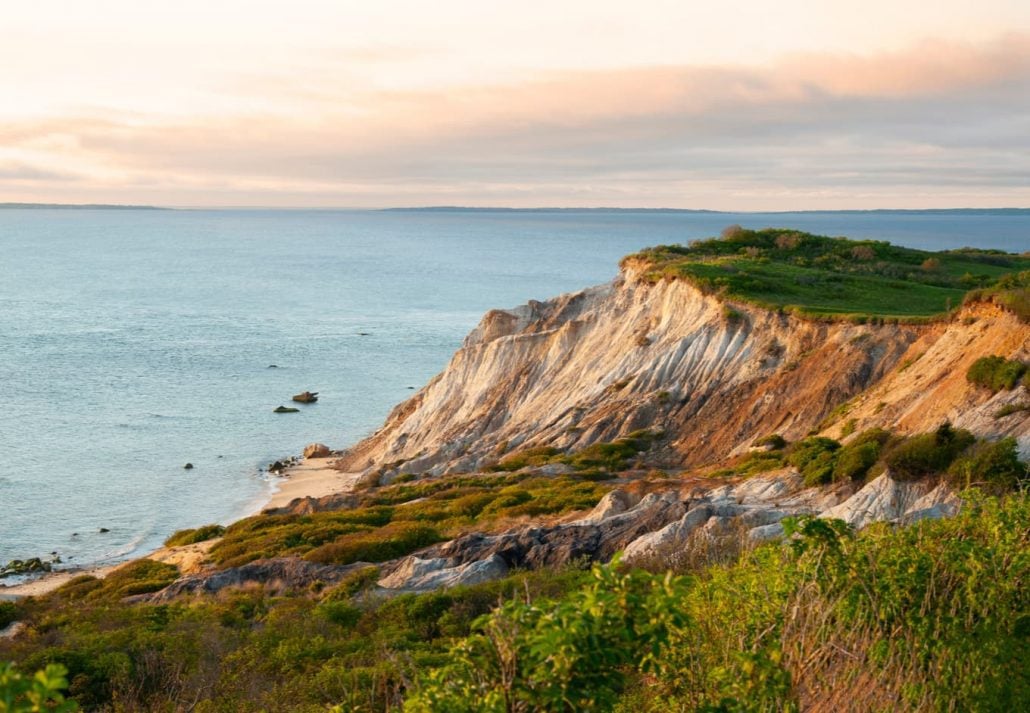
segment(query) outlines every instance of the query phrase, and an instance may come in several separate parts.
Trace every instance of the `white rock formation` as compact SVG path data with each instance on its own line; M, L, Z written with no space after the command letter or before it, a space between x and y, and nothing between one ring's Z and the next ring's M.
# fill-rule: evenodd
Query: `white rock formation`
M505 576L509 568L502 558L496 555L492 555L482 560L455 566L447 559L441 558L423 559L413 556L407 557L395 571L378 581L379 586L387 589L419 591L475 584Z

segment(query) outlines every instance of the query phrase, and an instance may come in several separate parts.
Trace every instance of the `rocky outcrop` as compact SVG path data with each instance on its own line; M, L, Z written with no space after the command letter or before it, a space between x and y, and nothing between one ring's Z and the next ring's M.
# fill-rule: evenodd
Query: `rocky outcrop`
M424 559L412 556L405 559L387 576L378 581L378 586L389 590L420 591L475 584L500 578L506 575L509 570L507 562L496 554L481 560L459 565L449 559L441 558Z
M354 570L369 567L368 563L356 563L348 565L321 565L294 557L279 557L252 562L241 566L215 571L199 573L180 578L164 589L152 594L140 595L131 599L163 603L184 594L213 594L227 588L259 585L278 593L303 590L314 584L333 584Z
M331 455L331 451L328 446L322 443L312 443L305 447L303 451L303 458L308 459L326 458Z
M872 480L853 496L840 504L822 511L820 517L841 519L856 529L861 529L874 522L882 521L897 522L912 521L929 517L950 515L957 511L959 501L943 483L934 488L928 481L907 482L895 480L885 473Z
M419 555L425 558L444 558L457 565L484 560L497 555L511 568L527 568L558 567L577 560L606 560L642 534L655 530L682 516L687 507L677 491L648 494L633 507L595 522L585 520L550 526L525 526L495 535L473 533L428 549Z

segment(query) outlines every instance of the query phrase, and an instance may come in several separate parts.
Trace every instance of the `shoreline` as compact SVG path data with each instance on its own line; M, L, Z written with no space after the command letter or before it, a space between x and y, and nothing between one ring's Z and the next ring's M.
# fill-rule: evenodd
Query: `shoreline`
M254 510L232 520L225 524L230 525L248 517L261 514L265 509L285 507L295 500L303 498L318 498L351 490L360 474L340 471L333 468L334 458L330 457L303 459L288 468L272 482L274 488L268 498L264 498ZM109 564L94 564L46 572L35 578L13 585L0 584L0 601L11 601L33 596L40 596L56 590L75 577L86 575L102 578L127 563L140 559L152 559L179 564L179 556L186 551L190 553L204 552L215 540L197 544L208 546L199 548L195 545L171 548L161 547L132 557L126 560Z

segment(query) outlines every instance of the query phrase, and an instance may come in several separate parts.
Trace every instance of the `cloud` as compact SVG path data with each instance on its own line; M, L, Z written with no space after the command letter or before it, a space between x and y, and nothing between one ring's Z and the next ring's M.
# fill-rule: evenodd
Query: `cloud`
M262 98L289 97L288 108L205 117L119 117L98 113L0 125L0 143L29 150L51 153L107 176L113 190L162 190L161 195L192 195L213 184L220 202L235 191L240 202L291 202L367 203L429 202L443 194L468 203L538 201L549 196L552 204L670 201L723 196L724 204L705 207L772 207L725 204L725 197L785 194L851 201L859 191L874 196L951 196L965 187L970 199L982 200L988 189L1004 201L1030 200L1030 36L1012 34L978 45L926 41L907 50L872 56L813 54L791 56L769 67L683 66L545 73L518 83L417 92L394 92L334 83L328 75L301 84L302 91L286 91L285 84L247 82L236 89Z
M20 182L43 182L62 181L62 182L79 180L80 176L72 172L54 170L16 161L0 162L0 180Z

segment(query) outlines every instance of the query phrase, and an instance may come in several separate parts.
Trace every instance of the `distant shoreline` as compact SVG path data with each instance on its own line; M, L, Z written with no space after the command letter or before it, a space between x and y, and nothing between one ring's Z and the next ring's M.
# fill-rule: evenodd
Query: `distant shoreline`
M47 209L70 210L152 210L157 211L174 209L165 207L146 205L104 204L73 204L51 203L30 203L4 202L0 204L0 209Z
M273 486L262 500L262 504L229 521L227 525L258 514L269 508L282 508L290 506L295 500L323 497L352 490L360 474L340 471L331 466L335 459L331 458L305 459L286 469L284 476L273 481ZM155 555L162 556L181 548L173 548L164 545L139 553L135 553L125 561L104 562L64 567L40 573L16 584L6 585L0 580L0 601L12 601L29 596L40 596L56 590L77 576L89 575L101 578L127 563L140 559L152 559Z
M330 206L311 207L255 206L165 206L122 204L74 204L50 203L0 202L0 209L33 210L75 210L216 211L360 212L381 213L509 213L532 214L590 213L603 214L672 214L695 215L934 215L1030 215L1030 208L1007 207L1003 208L961 208L895 209L891 208L851 209L748 210L731 211L723 210L661 207L657 208L599 207L520 207L491 206L485 207L452 205L426 206L400 206L383 208Z

